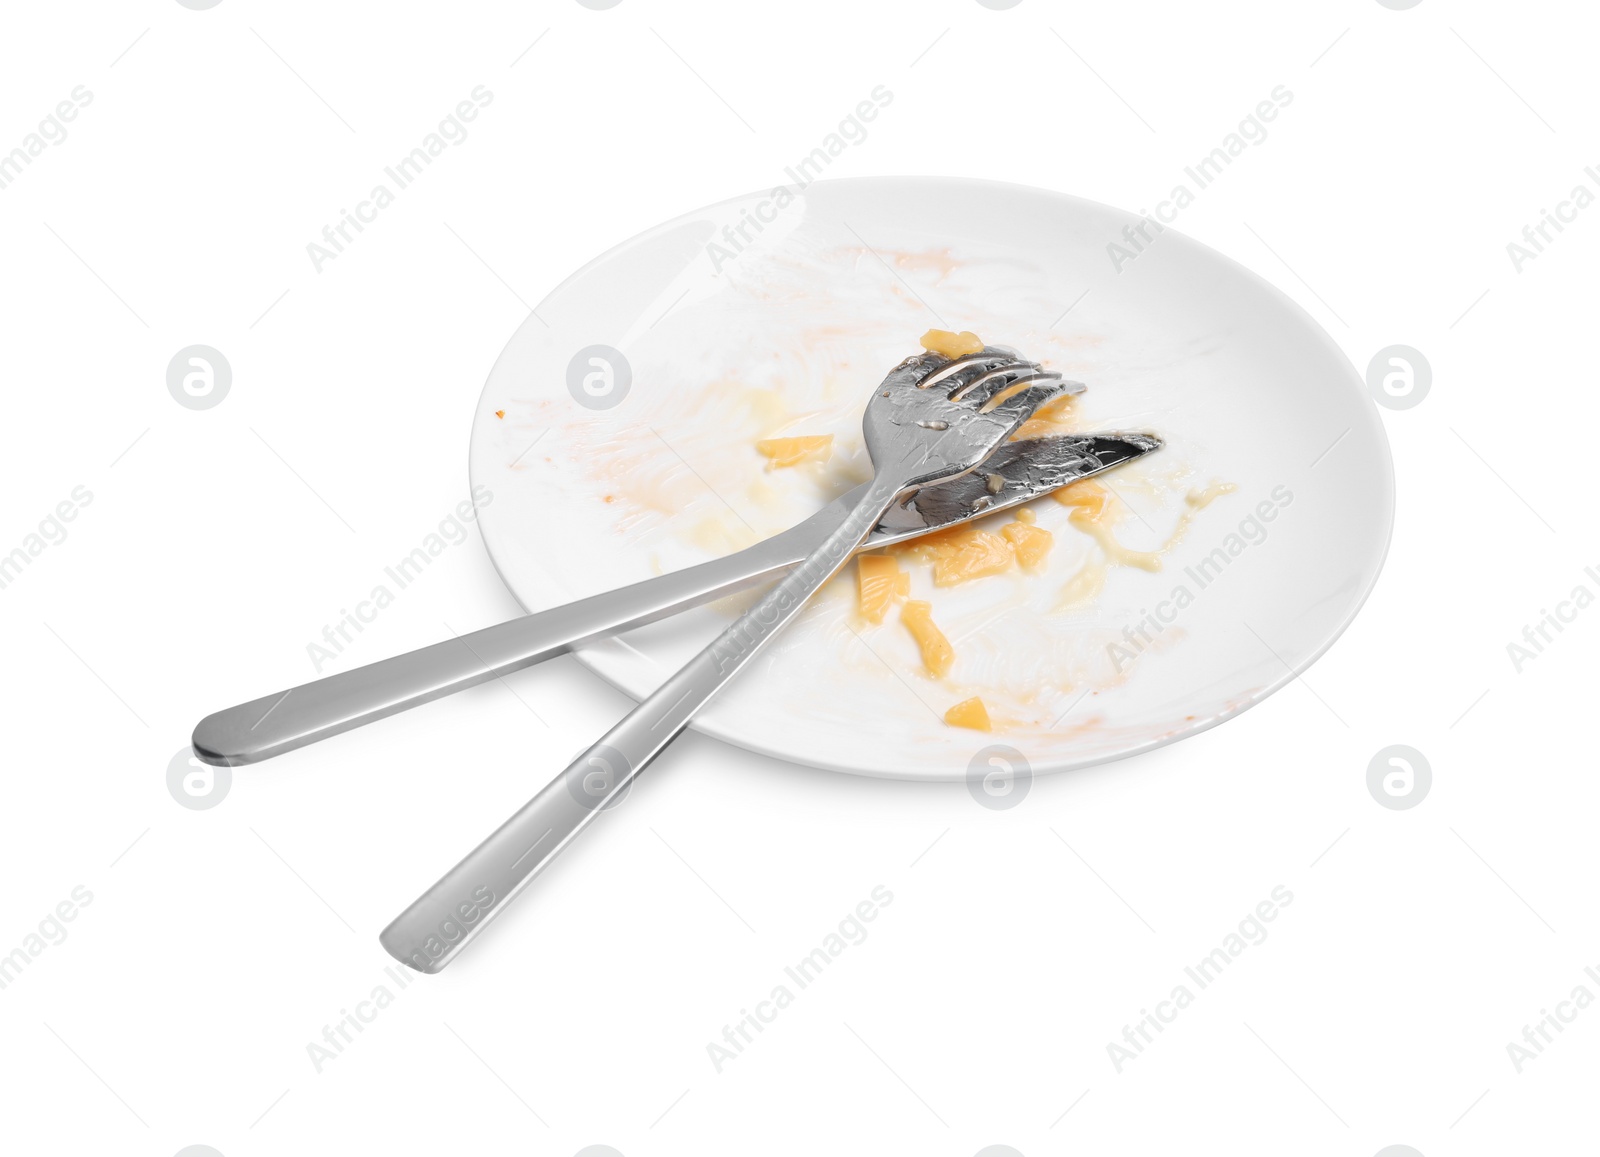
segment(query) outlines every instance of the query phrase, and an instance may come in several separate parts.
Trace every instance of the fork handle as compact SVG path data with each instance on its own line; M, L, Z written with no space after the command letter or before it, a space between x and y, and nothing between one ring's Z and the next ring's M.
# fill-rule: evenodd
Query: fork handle
M437 973L478 934L605 808L619 802L635 777L685 728L693 716L803 607L810 596L840 569L894 501L902 487L895 480L875 479L842 523L797 567L699 654L655 691L402 913L379 935L383 947L399 961L423 973Z

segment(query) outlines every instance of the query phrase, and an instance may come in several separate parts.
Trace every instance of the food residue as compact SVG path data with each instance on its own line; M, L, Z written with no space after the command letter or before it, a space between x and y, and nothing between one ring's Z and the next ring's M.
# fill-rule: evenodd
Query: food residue
M804 461L826 461L831 454L833 435L788 437L762 440L755 444L758 452L769 459L769 469L793 466Z
M1106 569L1103 563L1089 562L1080 568L1063 589L1057 603L1058 609L1068 609L1084 605L1090 602L1100 594L1106 581Z
M921 338L921 344L925 350L953 360L957 358L982 352L985 344L977 335L969 331L954 332L930 328Z
M972 729L987 732L992 731L992 725L985 705L980 697L975 696L954 705L943 716L947 725Z
M1035 439L1058 434L1077 432L1075 409L1076 398L1069 394L1054 399L1038 409L1011 437L1012 441Z
M948 640L931 619L931 603L920 600L907 600L901 610L901 619L918 643L925 668L935 677L942 677L949 671L954 659L953 649Z
M1011 545L1018 563L1025 569L1035 569L1047 556L1053 544L1054 536L1048 531L1020 518L1002 527L1002 533Z
M1059 502L1071 508L1069 520L1072 525L1093 537L1109 561L1121 565L1131 566L1151 572L1161 570L1161 556L1175 539L1152 551L1138 551L1123 546L1115 537L1111 527L1119 520L1124 507L1113 499L1111 492L1099 484L1087 479L1072 484L1057 491L1055 496Z
M881 626L891 606L900 605L900 620L918 647L923 667L932 678L943 679L953 670L956 649L934 620L933 602L911 598L911 573L901 567L902 555L928 565L935 588L953 587L1015 570L1036 573L1046 571L1058 535L1040 525L1036 510L1021 506L1008 523L951 527L889 548L885 552L858 556L856 572L857 611L864 622ZM1067 524L1094 540L1100 550L1067 581L1056 607L1063 609L1092 601L1104 589L1109 566L1127 566L1153 573L1162 569L1163 555L1182 539L1198 512L1238 487L1220 480L1188 491L1170 535L1152 550L1125 547L1116 534L1132 515L1149 530L1151 525L1111 487L1087 478L1057 490L1053 497L1068 510ZM833 435L797 435L758 440L754 447L767 461L769 470L830 461ZM1015 439L1054 435L1075 430L1074 398L1064 397L1041 409L1014 435ZM920 339L924 349L951 360L983 351L985 345L975 333L931 329ZM989 733L996 727L982 695L972 695L948 708L942 717L947 726ZM984 475L985 489L992 494L1004 490L1004 477Z
M1011 547L1007 540L987 530L972 529L963 531L941 545L947 548L936 553L933 570L934 584L941 587L952 586L990 575L1001 573L1010 568L1013 558Z
M910 574L901 571L897 559L884 555L862 555L857 559L858 603L861 616L871 623L881 623L889 604L897 597L908 597L910 592Z
M1218 497L1236 492L1238 488L1236 484L1218 481L1214 481L1211 485L1203 489L1190 491L1186 496L1186 503L1193 511L1203 509Z
M1056 500L1070 508L1069 523L1094 538L1104 556L1104 561L1086 563L1072 578L1064 589L1058 606L1063 609L1087 603L1100 593L1106 581L1106 564L1131 566L1151 572L1160 571L1163 556L1185 536L1196 513L1212 503L1217 498L1238 490L1234 483L1215 481L1206 488L1189 491L1185 498L1185 507L1166 540L1153 550L1142 551L1126 548L1117 540L1111 528L1127 508L1107 487L1086 479L1057 490Z
M1004 526L999 533L976 527L958 527L932 533L890 549L932 563L934 584L940 587L954 586L1009 570L1014 561L1032 569L1042 561L1053 545L1054 535L1033 525L1035 514L1025 508L1017 512L1017 521Z
M503 410L497 410L494 412L497 419L503 419L505 415L505 411Z
M919 646L925 670L941 679L954 667L954 647L934 622L931 602L909 599L909 575L902 572L894 559L904 554L930 566L935 587L949 587L1008 571L1014 563L1024 571L1043 571L1057 536L1039 525L1036 512L1024 506L997 532L977 526L954 527L890 547L886 555L862 557L858 578L861 614L871 622L881 622L890 602L905 598L900 618ZM1135 550L1121 545L1112 531L1132 510L1112 488L1085 478L1054 493L1057 500L1069 509L1068 524L1094 539L1102 556L1083 565L1065 586L1058 607L1065 608L1091 601L1104 588L1108 565L1130 566L1153 572L1162 569L1162 556L1182 539L1196 513L1238 487L1220 480L1188 492L1176 523L1165 541L1152 550ZM980 695L951 706L943 718L951 726L991 732L995 726Z

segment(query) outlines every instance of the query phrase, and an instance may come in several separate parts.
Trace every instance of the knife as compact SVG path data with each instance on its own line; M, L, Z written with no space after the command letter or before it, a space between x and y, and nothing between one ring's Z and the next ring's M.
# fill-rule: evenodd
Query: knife
M734 554L536 613L323 678L214 713L200 721L192 736L193 751L201 761L222 767L256 763L569 652L582 643L642 626L788 573L834 531L852 509L862 487L847 493L795 526ZM858 551L871 551L1028 502L1074 481L1106 471L1161 447L1161 439L1146 433L1055 435L1006 443L970 475L919 491L884 517Z

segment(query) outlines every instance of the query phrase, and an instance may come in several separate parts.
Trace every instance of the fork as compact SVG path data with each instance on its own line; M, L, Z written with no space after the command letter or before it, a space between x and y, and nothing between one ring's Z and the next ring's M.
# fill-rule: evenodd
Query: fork
M620 799L634 778L805 604L809 597L837 572L895 503L909 500L919 488L953 479L973 470L1043 405L1065 391L1062 376L1003 347L985 347L980 353L949 359L928 352L905 359L888 374L866 405L862 430L875 475L843 522L799 566L431 887L382 932L379 942L397 960L425 974L440 971L508 905L606 806Z

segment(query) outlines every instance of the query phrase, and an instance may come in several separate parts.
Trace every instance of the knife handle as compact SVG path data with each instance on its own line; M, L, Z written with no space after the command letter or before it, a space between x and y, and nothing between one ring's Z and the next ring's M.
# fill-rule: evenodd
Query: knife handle
M844 518L843 508L833 518L813 519L749 548L724 557L496 625L323 678L219 711L201 720L192 734L193 751L203 762L235 767L264 760L563 654L583 642L654 622L690 607L742 590L792 568Z

